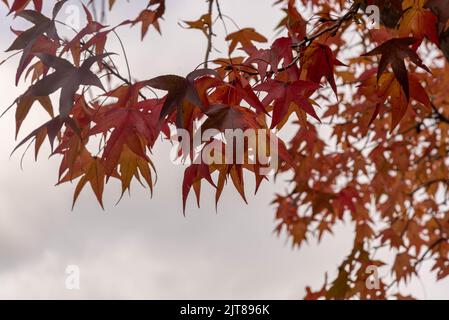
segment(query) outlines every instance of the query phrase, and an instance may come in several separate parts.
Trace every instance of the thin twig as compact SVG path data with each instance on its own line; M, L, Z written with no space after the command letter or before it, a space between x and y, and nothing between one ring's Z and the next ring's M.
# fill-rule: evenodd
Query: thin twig
M427 255L435 248L443 242L449 240L443 237L437 240L432 244L428 247L428 248L423 254L414 264L414 266L415 268L426 259Z
M126 64L128 75L129 82L132 82L132 80L130 68L129 62L125 48L123 43L121 39L115 30L116 29L112 29L112 31L117 38L120 44L124 57Z
M212 45L213 29L212 16L213 12L213 8L214 0L208 0L209 5L208 8L208 14L210 18L210 22L208 27L207 38L207 47L205 57L205 64L204 62L205 68L208 68L208 63L210 54L212 50Z
M338 19L337 19L333 25L326 28L316 33L309 37L306 37L305 39L298 43L293 45L294 48L298 48L298 49L313 42L314 40L327 33L334 33L338 31L338 30L344 22L348 21L354 18L354 17L357 13L361 5L360 3L354 3L345 15Z

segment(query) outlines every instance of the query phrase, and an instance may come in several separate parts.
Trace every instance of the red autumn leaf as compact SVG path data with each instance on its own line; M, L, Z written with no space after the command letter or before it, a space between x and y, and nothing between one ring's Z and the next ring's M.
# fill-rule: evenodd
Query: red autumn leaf
M266 107L274 101L274 105L273 118L271 128L275 128L280 122L282 122L288 113L288 110L291 103L295 103L300 108L319 121L319 119L309 99L313 92L319 88L318 84L308 81L298 80L291 83L287 83L273 80L269 80L266 82L259 85L254 89L257 91L263 91L267 92L267 96L264 98L263 102Z
M411 35L419 39L426 37L435 44L439 45L438 35L437 28L437 17L429 10L423 8L424 1L423 0L416 2L415 0L411 7L406 8L400 24L399 33L401 37L406 37Z
M439 26L439 30L440 32L445 30L446 28L446 24L449 19L449 4L447 1L443 0L429 0L425 3L424 7L429 9L433 12L435 13L438 18Z
M184 177L182 186L183 212L185 213L187 199L191 188L194 187L198 205L199 205L200 199L201 182L203 178L211 184L211 185L215 187L215 184L212 179L209 167L205 164L193 164L186 169L184 173Z
M178 127L182 127L183 119L183 101L185 100L200 108L204 108L201 100L195 85L195 79L208 75L212 75L218 78L220 77L215 71L208 69L202 69L191 72L186 78L175 75L165 75L154 78L148 81L148 85L156 89L168 91L160 116L162 120L168 115L172 114L177 109L177 114L176 122Z
M159 120L159 115L161 111L161 101L153 100L138 101L139 93L142 88L148 83L146 82L142 82L129 86L122 86L107 94L110 97L118 98L116 102L106 106L95 116L94 120L97 124L89 131L89 135L103 134L105 136L110 135L106 142L103 154L104 165L106 174L109 177L113 174L122 156L123 151L125 147L143 160L150 161L146 153L147 149L153 146L160 131Z
M410 103L405 96L401 85L392 73L384 73L378 81L374 83L375 80L371 78L364 81L360 89L363 93L366 90L374 92L376 99L374 102L376 105L376 109L371 118L370 124L376 119L379 114L380 108L389 98L392 110L392 119L391 130L393 130L399 123L406 113ZM408 74L408 82L410 86L411 98L418 102L430 110L431 106L430 100L425 90L422 86L417 78L412 74Z
M286 27L288 30L290 35L297 41L303 40L306 34L307 23L298 11L294 1L288 0L288 7L284 10L286 14L285 18L282 19L276 28L279 29L282 27Z
M391 65L396 78L399 82L406 96L409 101L410 93L407 72L404 59L408 57L416 65L429 72L431 71L423 64L421 59L414 50L409 47L417 42L417 39L413 38L398 38L389 40L373 50L363 55L364 56L382 55L378 69L377 77L379 81L381 75L386 71L388 65Z
M63 0L56 3L53 9L53 16L51 20L38 12L29 10L20 11L16 16L23 18L34 24L33 27L23 32L19 33L16 39L6 51L23 50L23 51L20 63L16 76L16 86L21 74L33 57L35 53L49 53L55 50L55 45L58 46L56 43L60 40L56 30L55 19L64 4L67 0ZM47 38L52 40L55 42L50 42Z
M106 27L101 24L93 20L92 14L90 12L85 5L82 5L86 15L87 23L85 27L75 35L75 37L66 44L60 54L61 55L68 51L71 51L75 65L78 66L80 61L80 55L81 51L79 47L80 45L80 41L87 35L95 33ZM100 46L103 44L97 42ZM86 44L85 48L89 48ZM100 52L103 53L103 51ZM98 49L97 52L98 54Z
M301 71L305 73L305 78L317 84L320 83L322 78L325 77L331 86L335 94L337 94L337 89L334 76L334 70L335 66L345 65L335 58L330 47L324 44L318 43L314 43L305 50L302 60Z
M272 45L270 49L248 49L249 57L244 63L250 65L255 63L258 67L257 69L262 79L266 77L268 71L275 73L279 71L280 64L282 61L282 68L287 68L287 72L296 72L296 70L292 64L293 62L293 54L291 49L293 44L292 39L288 37L283 37L275 40ZM268 70L268 65L271 68Z
M30 87L24 94L23 97L34 96L47 96L59 89L61 89L59 104L60 119L65 120L69 115L74 103L74 96L79 87L83 85L91 86L95 86L104 90L102 83L99 79L90 69L93 64L101 59L109 54L91 57L85 60L79 69L66 60L53 56L42 54L37 55L47 67L55 69L55 72L43 78Z
M204 112L208 117L202 126L201 125L202 130L212 129L216 129L223 132L227 129L240 129L244 130L258 127L257 126L256 114L246 108L238 106L218 105L212 105Z
M13 4L11 6L10 10L10 14L14 12L18 12L24 9L28 6L29 3L33 2L35 10L39 12L42 10L42 0L14 0ZM4 3L8 5L8 4L7 0L3 0Z

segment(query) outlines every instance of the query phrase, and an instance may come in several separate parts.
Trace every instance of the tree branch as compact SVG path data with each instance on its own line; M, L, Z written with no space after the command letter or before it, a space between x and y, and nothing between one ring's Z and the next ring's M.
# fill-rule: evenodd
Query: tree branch
M333 25L326 28L316 33L309 37L305 37L305 39L298 43L293 45L293 48L299 49L305 45L307 46L308 45L318 38L326 33L336 33L343 23L352 19L357 13L361 5L361 3L354 3L345 15L337 19Z
M208 0L209 5L208 8L208 14L210 18L210 23L208 27L207 40L207 47L205 57L205 68L208 68L209 57L212 50L212 46L213 28L212 17L214 0Z

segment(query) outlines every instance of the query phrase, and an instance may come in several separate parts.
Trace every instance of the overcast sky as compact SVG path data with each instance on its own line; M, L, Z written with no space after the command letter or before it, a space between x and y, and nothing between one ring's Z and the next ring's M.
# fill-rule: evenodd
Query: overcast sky
M235 190L230 186L225 189L217 214L214 207L214 195L210 189L203 189L201 209L197 209L193 198L189 199L186 218L182 214L181 187L184 167L172 165L169 158L170 144L160 144L155 148L153 159L157 167L159 179L152 200L147 191L134 184L131 198L125 196L121 203L115 206L120 190L117 184L108 185L105 197L106 210L102 211L88 187L82 194L75 209L70 211L74 184L54 187L57 177L58 159L47 159L48 148L42 151L38 163L34 162L30 153L24 160L24 170L19 169L20 152L10 159L9 155L14 145L14 114L10 113L0 120L0 182L0 298L66 298L211 299L231 298L240 299L296 299L304 296L304 286L309 285L316 289L322 285L326 270L332 277L338 264L348 253L354 237L350 226L340 226L333 237L326 237L319 246L313 241L297 250L293 250L283 237L274 236L274 208L269 205L275 192L282 192L287 186L284 180L264 184L256 197L249 197L249 205L245 205ZM138 79L148 79L158 75L171 73L184 75L201 63L205 48L204 36L199 32L182 29L178 24L181 19L194 20L206 11L205 1L180 1L168 0L165 20L162 24L162 38L151 28L146 40L141 44L139 27L120 29L119 33L125 42L133 76ZM240 27L254 27L270 39L274 38L273 28L281 18L280 11L271 7L272 0L222 0L222 11L233 17ZM412 293L419 298L449 298L449 281L435 283L435 277L425 272L421 281L414 281L410 288ZM0 106L7 107L25 88L14 88L14 77L17 59L0 67ZM144 1L131 1L135 5L119 0L109 23L114 24L122 18L134 17ZM81 273L80 290L67 290L65 286L65 270L68 265L78 265ZM9 27L11 20L0 18L0 48L3 52L13 40ZM24 134L47 120L45 114L38 111L31 114L22 129ZM248 196L253 192L252 184L248 184ZM4 17L7 11L1 6L0 15ZM0 52L0 61L8 55ZM20 27L25 26L18 21L14 25ZM120 52L114 43L112 49ZM218 43L217 49L226 48Z

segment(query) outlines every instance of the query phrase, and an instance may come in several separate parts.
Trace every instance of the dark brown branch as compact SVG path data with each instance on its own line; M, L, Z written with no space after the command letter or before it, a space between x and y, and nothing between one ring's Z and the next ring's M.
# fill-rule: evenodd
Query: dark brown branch
M326 28L308 37L306 36L302 41L298 43L291 46L298 52L305 46L309 45L315 40L323 35L327 33L335 34L339 30L343 23L350 20L354 18L358 11L360 7L361 3L354 3L345 15L336 20L333 25ZM282 72L287 70L296 64L300 58L299 53L293 60L293 61L286 66L279 69L278 72Z
M428 247L428 248L423 254L414 264L414 268L415 268L426 259L427 255L434 249L443 242L449 240L443 237L437 240L432 244Z
M357 13L361 5L360 3L354 3L345 15L336 20L334 24L306 38L300 42L292 46L295 48L299 50L302 46L308 45L321 36L327 33L335 34L340 28L344 22L348 21L354 18L354 17Z
M208 68L209 57L212 50L212 46L213 28L212 17L214 0L208 0L209 5L208 8L208 14L210 18L210 22L208 27L207 38L207 47L205 57L205 68Z
M108 72L109 72L114 76L128 85L132 86L132 83L130 79L127 79L123 76L117 71L115 70L104 61L103 60L103 65ZM143 94L140 92L139 91L139 96L145 100L148 98ZM86 49L87 52L92 55L94 55L96 54L89 49ZM82 41L81 44L83 45Z
M433 180L427 181L427 182L421 185L414 190L410 193L410 196L412 196L422 189L425 188L429 187L434 184L437 183L445 183L449 185L449 180L447 179L435 179Z
M436 115L436 119L437 119L445 123L449 124L449 118L445 117L442 113L440 113L437 107L432 103L431 102L431 106L434 111Z

